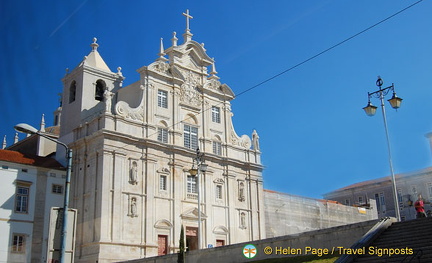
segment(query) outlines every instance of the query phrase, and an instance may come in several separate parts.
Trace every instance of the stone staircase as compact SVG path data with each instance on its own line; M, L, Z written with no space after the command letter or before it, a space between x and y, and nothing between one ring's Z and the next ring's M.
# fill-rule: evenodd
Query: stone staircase
M367 254L356 257L352 262L400 262L432 262L432 217L427 218L424 218L401 222L392 223L387 229L382 232L370 243L365 248ZM386 248L401 249L411 249L414 255L394 255L390 256L386 255L378 256L375 252L385 252L382 254L386 254ZM395 250L396 252L401 252L401 250ZM371 250L373 253L369 253Z

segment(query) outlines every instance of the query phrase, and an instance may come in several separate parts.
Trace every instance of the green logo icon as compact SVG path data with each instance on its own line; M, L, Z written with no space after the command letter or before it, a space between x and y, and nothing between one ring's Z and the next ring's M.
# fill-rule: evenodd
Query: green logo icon
M255 246L251 244L246 245L243 249L243 254L246 258L250 259L255 257L257 254L257 250Z

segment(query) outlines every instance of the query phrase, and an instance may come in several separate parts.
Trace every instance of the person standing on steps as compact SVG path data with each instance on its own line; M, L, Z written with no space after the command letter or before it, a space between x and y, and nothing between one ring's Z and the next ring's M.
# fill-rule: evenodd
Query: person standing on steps
M414 205L416 212L416 218L421 218L426 217L426 214L424 208L424 201L421 195L419 193L417 201L414 204Z

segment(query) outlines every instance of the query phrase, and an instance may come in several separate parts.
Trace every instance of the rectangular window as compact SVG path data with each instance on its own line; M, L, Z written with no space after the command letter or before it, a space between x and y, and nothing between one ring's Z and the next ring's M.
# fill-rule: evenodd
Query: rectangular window
M385 202L385 198L384 193L378 193L380 194L375 194L375 196L377 204L377 208L378 212L380 212L385 213L386 209Z
M21 234L15 234L13 235L12 248L12 252L18 253L22 253L25 252L25 235Z
M29 191L30 190L29 187L20 185L17 185L16 192L15 211L15 212L20 213L27 213L28 211Z
M401 208L403 207L404 203L403 204L403 199L402 190L400 189L397 190L398 201Z
M380 202L381 206L384 206L385 204L385 198L384 193L380 193Z
M213 144L213 153L217 155L222 155L222 151L221 142L214 141Z
M375 194L374 196L376 203L377 209L379 212L380 208L379 195L377 194Z
M190 126L185 124L184 127L184 146L190 149L192 149L196 150L198 147L198 128L196 127Z
M216 199L222 199L222 185L216 185Z
M167 177L166 175L162 175L160 176L159 185L159 189L162 190L167 190Z
M358 199L359 206L360 205L364 204L363 203L363 196L359 196Z
M168 129L162 128L158 128L158 141L165 143L168 143Z
M158 90L158 107L167 108L168 108L168 97L167 99L168 92L163 90Z
M53 184L52 187L52 193L58 194L62 194L63 192L63 186L61 185Z
M191 193L196 194L197 192L197 177L195 176L188 176L187 179L187 193Z
M215 106L212 106L212 121L216 123L220 123L220 108Z
M345 205L350 206L350 200L349 199L345 199Z

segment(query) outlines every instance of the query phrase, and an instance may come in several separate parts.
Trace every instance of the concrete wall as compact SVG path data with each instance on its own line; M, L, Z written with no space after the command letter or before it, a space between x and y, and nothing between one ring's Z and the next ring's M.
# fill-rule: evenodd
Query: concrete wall
M322 229L376 219L378 218L375 202L374 200L369 200L369 207L358 207L348 206L332 201L316 199L266 190L264 192L264 199L266 223L266 233L267 237L274 237Z
M291 255L283 254L283 249L294 249L304 255L312 255L312 250L306 253L306 249L310 248L317 249L328 249L330 254L332 249L339 247L348 248L352 245L359 239L379 221L377 219L364 222L303 233L296 235L290 235L237 244L233 245L207 249L191 251L186 253L186 262L190 263L201 262L222 262L226 263L235 262L248 262L267 259L288 257L298 255ZM160 263L177 262L177 254L173 254L164 256L124 261L130 263ZM257 255L252 259L246 258L243 254L243 248L248 244L253 244L257 249ZM271 247L272 253L268 254L264 253L264 248L269 253ZM275 251L279 251L278 255Z

